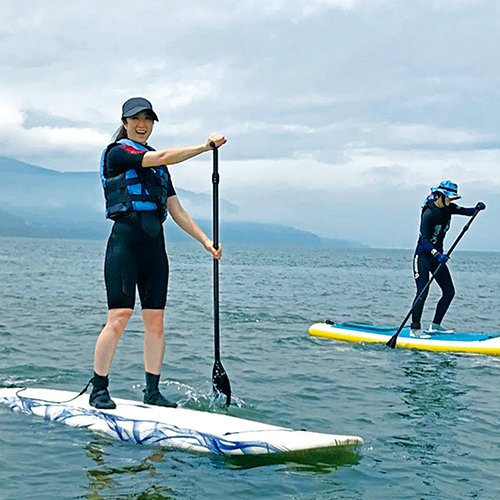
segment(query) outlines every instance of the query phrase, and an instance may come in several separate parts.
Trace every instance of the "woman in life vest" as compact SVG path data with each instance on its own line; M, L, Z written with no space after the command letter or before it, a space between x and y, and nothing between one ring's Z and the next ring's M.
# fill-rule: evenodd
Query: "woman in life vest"
M146 383L144 402L148 404L173 407L177 405L163 396L158 389L165 347L164 330L164 311L166 303L168 275L169 270L162 225L168 213L177 225L199 242L216 260L221 258L221 249L215 249L213 243L183 208L175 192L167 166L179 163L211 150L211 143L220 148L227 141L222 135L212 134L203 145L176 147L156 151L147 143L158 117L149 101L140 97L134 97L124 103L122 109L122 125L115 135L113 142L104 150L101 160L101 176L106 202L106 216L114 221L107 245L104 270L108 307L107 321L95 344L93 387L90 397L90 404L96 408L111 409L116 407L108 391L108 375L118 342L133 312L137 288L141 304L144 329L144 360Z
M413 270L417 291L412 312L411 336L421 338L429 338L428 333L453 333L453 330L444 328L441 324L455 294L454 285L447 264L448 257L444 252L444 239L450 225L452 215L472 216L475 212L487 208L483 202L478 202L475 207L467 208L459 206L452 201L459 199L457 184L449 180L444 180L436 187L431 188L431 193L426 199L422 208L419 237L413 260ZM442 290L442 295L436 307L434 318L427 333L421 331L421 317L428 292L428 288L417 303L416 301L430 278L430 273L434 274L440 264L442 265L434 278Z

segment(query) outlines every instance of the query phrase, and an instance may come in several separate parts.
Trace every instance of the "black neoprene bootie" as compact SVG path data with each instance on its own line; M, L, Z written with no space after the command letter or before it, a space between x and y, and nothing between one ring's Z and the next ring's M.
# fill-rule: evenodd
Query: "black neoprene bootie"
M176 403L169 400L162 395L159 391L151 392L144 388L144 400L143 398L144 403L152 405L168 407L172 408L176 408L178 406Z
M92 380L93 388L89 400L89 404L94 407L98 409L115 409L116 405L114 401L110 397L108 389L109 381L108 376L100 376L94 372L94 376Z
M156 375L146 372L146 380L147 388L143 390L144 394L144 398L143 400L145 404L174 408L178 407L176 403L169 400L163 396L160 392L158 387L160 375Z

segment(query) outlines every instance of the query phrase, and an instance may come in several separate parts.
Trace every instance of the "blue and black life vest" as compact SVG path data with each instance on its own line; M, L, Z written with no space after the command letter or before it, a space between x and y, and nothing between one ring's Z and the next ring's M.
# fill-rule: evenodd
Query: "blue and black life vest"
M167 215L166 205L167 199L167 190L169 183L169 176L167 171L163 166L143 168L139 171L133 168L113 177L105 177L104 173L106 158L110 150L120 144L126 145L142 151L150 151L154 149L127 139L122 139L109 145L102 153L100 171L106 202L106 217L112 219L118 216L135 211L158 211L163 222Z

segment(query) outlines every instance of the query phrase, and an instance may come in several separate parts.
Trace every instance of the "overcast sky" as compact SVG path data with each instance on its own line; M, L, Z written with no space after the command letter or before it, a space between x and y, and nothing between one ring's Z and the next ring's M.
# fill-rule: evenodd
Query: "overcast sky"
M488 206L463 242L462 249L500 250L498 222L500 211L500 2L493 0L228 0L70 1L3 0L0 9L0 154L61 171L97 171L99 153L119 124L122 102L137 94L151 99L160 119L149 142L157 148L203 142L211 131L223 132L230 140L221 152L221 196L239 206L238 218L284 223L331 237L355 239L373 246L412 248L418 234L419 206L431 186L448 177L459 184L465 207L482 199ZM176 186L200 192L211 192L210 155L170 168ZM453 228L457 233L465 221L455 217Z

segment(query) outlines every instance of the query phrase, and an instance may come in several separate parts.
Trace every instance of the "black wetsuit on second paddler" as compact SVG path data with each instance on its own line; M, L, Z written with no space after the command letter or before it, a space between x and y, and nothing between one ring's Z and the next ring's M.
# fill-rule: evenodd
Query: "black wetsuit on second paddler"
M416 298L420 295L430 278L430 274L435 272L440 263L433 254L442 254L444 250L444 238L450 226L451 216L457 214L471 217L477 209L460 207L454 203L439 208L435 203L434 197L430 196L425 203L422 209L419 239L416 247L413 264L413 271L417 289ZM438 302L432 323L440 325L442 320L448 309L455 294L453 282L447 264L443 262L440 269L435 278L442 291L442 296ZM411 328L417 330L421 329L421 318L425 301L428 294L428 288L413 310Z

